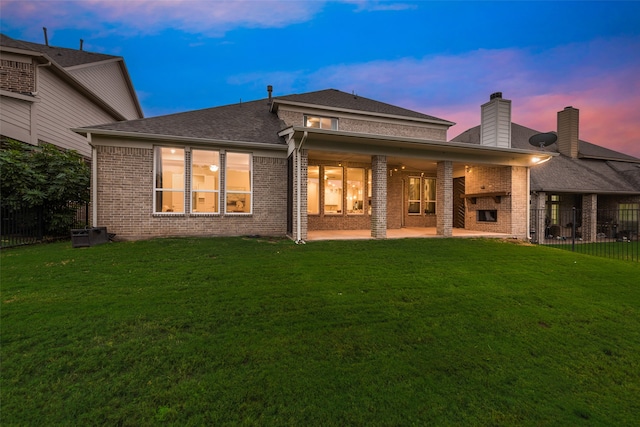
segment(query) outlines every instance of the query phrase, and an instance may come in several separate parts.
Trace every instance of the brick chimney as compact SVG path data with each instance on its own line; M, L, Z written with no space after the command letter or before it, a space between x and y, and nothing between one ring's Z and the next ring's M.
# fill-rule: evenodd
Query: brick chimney
M511 101L502 99L502 92L497 92L490 95L490 101L481 106L481 145L506 148L511 148Z
M558 139L557 143L560 154L571 158L578 158L579 124L579 110L572 107L571 105L562 110L557 113L557 127Z

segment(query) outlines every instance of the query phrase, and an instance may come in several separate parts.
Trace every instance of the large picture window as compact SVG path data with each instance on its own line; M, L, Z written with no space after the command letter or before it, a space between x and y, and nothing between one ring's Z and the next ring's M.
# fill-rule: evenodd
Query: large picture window
M225 166L226 171L225 180L225 190L226 196L225 213L252 213L252 178L251 174L252 166L252 159L250 154L246 153L241 153L227 152Z
M365 170L362 168L347 168L347 214L364 214L364 184Z
M336 167L324 166L324 214L340 214L344 211L342 209L343 199L343 167Z
M158 213L162 212L171 213L169 212L181 213L185 213L185 150L181 148L156 147L155 151L154 208L154 212Z
M218 151L201 150L192 150L191 154L192 162L191 175L192 173L191 196L192 203L191 208L192 213L219 213L220 159L220 155Z
M308 166L307 193L307 210L308 214L320 214L320 193L319 166Z

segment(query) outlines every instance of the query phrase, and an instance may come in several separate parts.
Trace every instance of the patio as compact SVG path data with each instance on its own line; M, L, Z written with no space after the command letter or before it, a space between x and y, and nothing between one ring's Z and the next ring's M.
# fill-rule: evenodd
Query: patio
M307 241L331 240L345 240L372 239L370 230L317 230L313 231L308 231L308 236ZM416 238L442 238L443 236L437 235L435 227L407 227L398 229L387 229L387 239ZM453 228L453 238L513 238L510 234L485 232Z

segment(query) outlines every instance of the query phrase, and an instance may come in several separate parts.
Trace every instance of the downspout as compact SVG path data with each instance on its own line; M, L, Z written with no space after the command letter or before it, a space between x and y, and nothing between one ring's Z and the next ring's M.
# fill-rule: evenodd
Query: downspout
M92 210L91 219L91 226L96 228L97 224L97 207L98 203L97 198L98 194L97 187L97 174L98 170L97 161L97 152L96 148L92 144L92 140L91 133L87 133L87 139L92 148L92 161L91 165L92 169L91 178L91 199L90 201Z
M531 210L531 196L530 173L530 167L527 167L526 179L527 179L526 191L528 203L527 204L527 210L526 219L527 223L526 228L526 233L525 240L530 243L531 239L531 226L530 222ZM536 228L536 233L538 233L537 226Z
M305 243L301 238L301 177L301 151L302 147L308 136L308 132L304 130L304 134L296 151L297 175L297 210L296 214L297 222L296 238L295 243L298 244Z

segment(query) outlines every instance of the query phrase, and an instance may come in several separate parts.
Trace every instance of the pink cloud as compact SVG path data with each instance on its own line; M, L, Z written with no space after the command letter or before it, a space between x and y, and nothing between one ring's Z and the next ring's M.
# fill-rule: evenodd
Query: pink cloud
M569 105L581 110L580 138L617 151L640 157L640 84L637 78L640 73L640 60L637 54L640 49L640 39L626 39L597 40L586 43L563 46L535 53L525 49L479 50L457 55L440 55L421 58L404 58L394 61L373 61L369 63L337 65L323 68L303 77L320 88L332 87L440 117L458 123L448 132L451 138L480 123L480 105L488 101L491 93L501 91L506 99L512 99L512 118L514 122L543 132L556 130L556 113Z

